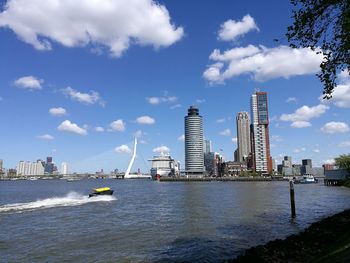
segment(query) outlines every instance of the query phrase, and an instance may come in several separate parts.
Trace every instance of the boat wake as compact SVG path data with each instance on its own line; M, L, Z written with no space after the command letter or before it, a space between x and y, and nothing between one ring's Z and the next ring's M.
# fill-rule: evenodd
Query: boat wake
M66 196L62 197L55 197L44 199L40 199L33 202L23 203L17 203L2 205L0 205L0 213L9 212L18 212L31 211L41 209L52 208L57 207L76 206L85 204L89 203L102 202L107 202L112 201L117 199L113 196L109 195L105 195L97 196L93 198L88 198L87 196L74 192L69 192Z

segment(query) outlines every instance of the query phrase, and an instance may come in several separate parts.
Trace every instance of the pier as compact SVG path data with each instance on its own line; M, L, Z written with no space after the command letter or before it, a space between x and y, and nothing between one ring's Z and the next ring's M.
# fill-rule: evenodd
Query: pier
M345 169L336 169L332 170L327 170L325 171L325 175L324 184L327 186L342 186L346 181L350 179L350 176L347 170Z

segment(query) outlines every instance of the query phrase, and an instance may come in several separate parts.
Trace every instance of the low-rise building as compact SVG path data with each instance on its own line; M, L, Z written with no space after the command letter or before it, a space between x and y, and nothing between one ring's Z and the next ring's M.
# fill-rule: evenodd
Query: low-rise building
M247 164L243 162L228 161L223 163L223 172L225 176L236 176L240 175L248 170L247 168Z

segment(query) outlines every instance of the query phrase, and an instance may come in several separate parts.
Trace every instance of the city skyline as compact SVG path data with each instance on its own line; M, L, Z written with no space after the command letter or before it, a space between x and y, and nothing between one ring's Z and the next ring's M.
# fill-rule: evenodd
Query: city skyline
M82 20L70 21L69 14L58 16L60 9L52 9L47 17L24 16L34 1L17 1L25 11L23 16L16 12L17 2L0 1L0 36L2 40L0 68L0 113L2 128L0 135L0 156L6 168L15 168L19 160L32 161L52 155L58 164L68 161L70 172L95 172L103 168L107 171L125 170L130 161L134 135L140 139L139 155L135 162L135 171L139 166L144 172L149 170L144 161L161 152L168 152L185 167L183 120L189 105L197 105L203 117L204 138L212 141L213 151L222 153L226 160L232 160L233 151L237 148L235 117L239 111L250 111L250 96L258 89L267 92L269 97L270 138L271 156L280 164L284 156L291 156L298 164L303 159L313 159L313 166L319 166L333 158L350 150L350 79L345 73L341 74L340 83L333 95L333 99L327 102L321 100L323 87L315 75L319 70L320 57L306 49L291 49L283 38L290 23L291 4L274 1L266 4L255 1L246 1L238 5L229 1L207 1L199 8L194 2L188 3L142 0L121 11L133 15L133 10L142 5L145 13L136 14L143 18L158 11L160 15L153 24L144 23L136 24L137 32L133 32L127 25L125 32L116 27L97 27L94 35L91 28L83 28L83 24L96 25L107 24L104 11L96 5L96 18L87 13L82 13ZM29 26L28 36L16 27L15 23ZM122 14L116 11L110 21L121 19ZM37 11L47 13L49 6L40 6ZM78 32L72 32L68 23L74 23ZM77 6L84 7L87 1L77 1ZM47 25L43 29L36 22ZM81 32L90 32L90 38ZM280 39L280 43L274 43L275 38ZM63 27L57 27L58 19ZM109 39L113 34L117 39ZM155 3L162 5L162 10Z

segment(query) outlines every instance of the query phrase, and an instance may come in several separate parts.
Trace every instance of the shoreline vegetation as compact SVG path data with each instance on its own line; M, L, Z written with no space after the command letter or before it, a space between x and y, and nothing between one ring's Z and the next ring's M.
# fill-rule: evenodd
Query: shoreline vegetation
M228 262L236 263L249 262L308 262L321 263L330 262L335 263L346 262L350 262L350 208L339 213L321 220L312 224L302 232L290 236L283 240L277 239L269 242L264 245L260 245L246 250L243 254Z

